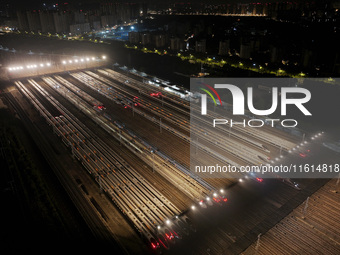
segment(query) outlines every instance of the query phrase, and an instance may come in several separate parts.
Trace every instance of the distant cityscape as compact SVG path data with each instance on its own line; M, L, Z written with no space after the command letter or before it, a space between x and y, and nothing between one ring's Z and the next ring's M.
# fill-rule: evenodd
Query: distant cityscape
M48 4L44 3L27 7L16 8L15 3L8 3L3 6L0 13L0 19L2 27L6 26L24 31L30 31L46 33L70 33L79 34L123 24L128 23L134 20L140 20L152 14L181 15L225 15L256 16L264 16L276 20L296 22L300 21L319 22L335 22L339 21L339 14L340 2L333 1L291 2L266 2L232 3L215 4L203 3L138 3L126 3L115 1L98 3L74 4L65 2L61 3Z
M220 62L227 58L234 63L244 59L246 67L261 69L270 66L276 69L280 68L289 72L301 72L306 73L310 76L328 76L340 74L340 60L338 47L335 42L338 35L340 24L339 13L340 3L332 1L298 2L267 2L245 3L215 4L191 3L124 3L120 2L88 3L80 5L69 3L43 4L34 8L28 8L14 9L13 4L7 4L5 9L1 13L2 31L18 31L22 33L55 35L62 39L90 39L101 41L116 39L126 41L132 46L144 47L152 49L164 50L174 53L182 52L196 54L200 57L218 58ZM313 38L313 33L319 32L324 33L324 37Z

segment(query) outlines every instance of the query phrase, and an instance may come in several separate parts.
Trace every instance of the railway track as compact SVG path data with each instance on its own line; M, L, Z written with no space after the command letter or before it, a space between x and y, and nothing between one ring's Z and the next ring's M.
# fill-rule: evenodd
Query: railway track
M43 106L36 103L38 101L33 94L29 92L22 84L17 83L17 85L32 101L49 123L53 124L59 135L63 136L64 142L68 141L70 146L72 146L72 151L79 160L84 157L82 163L88 171L95 176L100 185L104 185L108 194L112 196L117 206L127 215L137 228L151 244L155 249L161 242L167 249L167 239L163 237L154 230L152 230L152 223L156 223L160 224L162 219L171 217L175 214L180 214L180 211L169 201L154 188L125 162L121 158L100 142L100 140L83 125L79 124L76 118L71 114L43 89L33 80L29 80L33 87L37 90L53 105L64 115L56 118L50 114ZM132 201L142 203L145 207L151 209L144 209L144 217L140 209L137 209ZM116 170L104 167L100 160L107 164L109 162L114 165ZM141 201L138 197L136 190L138 190L138 194L144 194L145 201ZM94 150L103 152L99 157L96 152L90 153ZM110 178L104 178L104 169L106 176L110 175ZM124 195L126 202L119 197ZM118 172L117 174L113 174L112 170ZM182 219L176 218L175 222ZM135 190L130 186L136 186ZM122 184L124 187L117 187ZM114 184L116 189L113 189ZM129 191L127 195L125 193Z

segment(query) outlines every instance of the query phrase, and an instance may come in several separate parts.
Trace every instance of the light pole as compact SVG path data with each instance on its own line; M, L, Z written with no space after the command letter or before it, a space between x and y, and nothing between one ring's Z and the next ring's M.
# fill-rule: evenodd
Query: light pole
M309 199L311 197L307 197L303 211L303 218L304 220L307 212Z
M160 133L162 133L162 124L161 117L159 123L160 129Z
M152 150L150 151L152 155L152 163L153 161L152 169L153 174L155 172L155 168L154 157L154 151Z
M255 253L254 254L256 255L260 246L260 238L262 234L260 234L262 233L258 234L257 241L255 248Z

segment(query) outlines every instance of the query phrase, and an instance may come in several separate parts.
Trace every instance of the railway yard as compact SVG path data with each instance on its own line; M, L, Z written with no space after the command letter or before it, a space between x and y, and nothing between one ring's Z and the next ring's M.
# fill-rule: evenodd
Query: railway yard
M283 254L287 253L292 254L340 254L340 236L338 224L334 224L340 216L340 213L338 208L340 204L339 195L338 181L334 178L316 192L303 203L299 206L291 213L260 238L259 244L256 242L249 247L246 251L242 253L244 255L257 253L258 254Z
M318 182L312 179L299 180L301 190L295 188L290 180L280 181L276 179L264 180L256 176L238 173L222 178L206 178L191 171L190 165L228 164L238 168L243 165L261 165L270 164L291 152L302 153L301 139L270 127L258 129L236 127L232 129L217 127L214 133L210 132L211 119L190 112L200 113L199 106L171 93L159 84L152 84L139 77L109 68L98 68L14 80L15 87L34 108L49 126L50 131L62 141L74 158L81 164L82 172L76 175L86 175L95 185L78 182L78 186L86 193L90 190L107 195L96 198L111 201L111 205L106 207L98 202L92 203L108 227L113 219L109 214L116 214L127 223L129 235L123 235L124 228L108 231L114 232L113 236L123 248L126 244L121 236L133 236L145 244L144 250L125 250L126 253L161 252L168 254L176 253L203 254L252 254L256 252L260 254L283 254L290 249L290 254L297 254L301 251L313 252L299 231L309 232L313 243L317 243L316 252L323 245L333 246L327 250L328 254L339 250L338 227L334 222L339 216L339 193L329 192L331 181L313 195L326 181ZM309 195L309 205L305 219L301 217L302 204ZM256 245L257 229L264 233L260 245ZM294 248L283 246L286 239L294 243ZM218 119L222 114L218 111L208 114ZM321 226L320 217L328 224ZM191 155L194 151L196 155L193 163ZM113 205L116 211L106 209ZM72 169L67 175L74 176ZM323 215L324 209L330 215Z

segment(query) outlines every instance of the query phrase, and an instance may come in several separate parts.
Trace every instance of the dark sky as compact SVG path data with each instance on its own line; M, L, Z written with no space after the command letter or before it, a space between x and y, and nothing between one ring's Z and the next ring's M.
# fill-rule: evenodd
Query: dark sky
M63 3L77 4L82 3L84 4L89 3L115 2L121 2L132 3L136 2L157 3L173 3L180 2L189 3L187 2L196 3L214 3L218 4L239 3L262 2L285 2L287 1L279 0L262 0L264 1L254 0L185 0L161 0L163 1L155 0L110 0L112 1L104 0L66 0L62 1L54 0L56 1L50 0L29 0L31 1L23 0L12 0L14 1L6 0L2 0L0 5L4 5L1 3L10 3L19 6L24 5L28 5L32 6L41 5L44 3L48 4ZM296 0L293 2L309 2L300 0ZM309 1L310 2L312 2L312 0Z
M33 9L38 9L43 8L43 4L49 5L58 3L59 4L67 3L71 6L77 7L84 6L91 4L96 4L108 2L114 2L137 3L148 3L152 5L157 4L165 5L167 3L189 3L196 4L194 3L219 4L226 4L241 3L264 2L262 3L271 2L288 2L281 0L160 0L110 0L78 0L62 0L64 1L56 0L12 0L14 1L6 0L1 0L0 9L2 9L9 4L13 8L18 9L22 8ZM299 2L297 3L306 2L312 2L316 0L307 1L303 0L295 0L292 2ZM320 0L316 2L331 2L331 0Z

